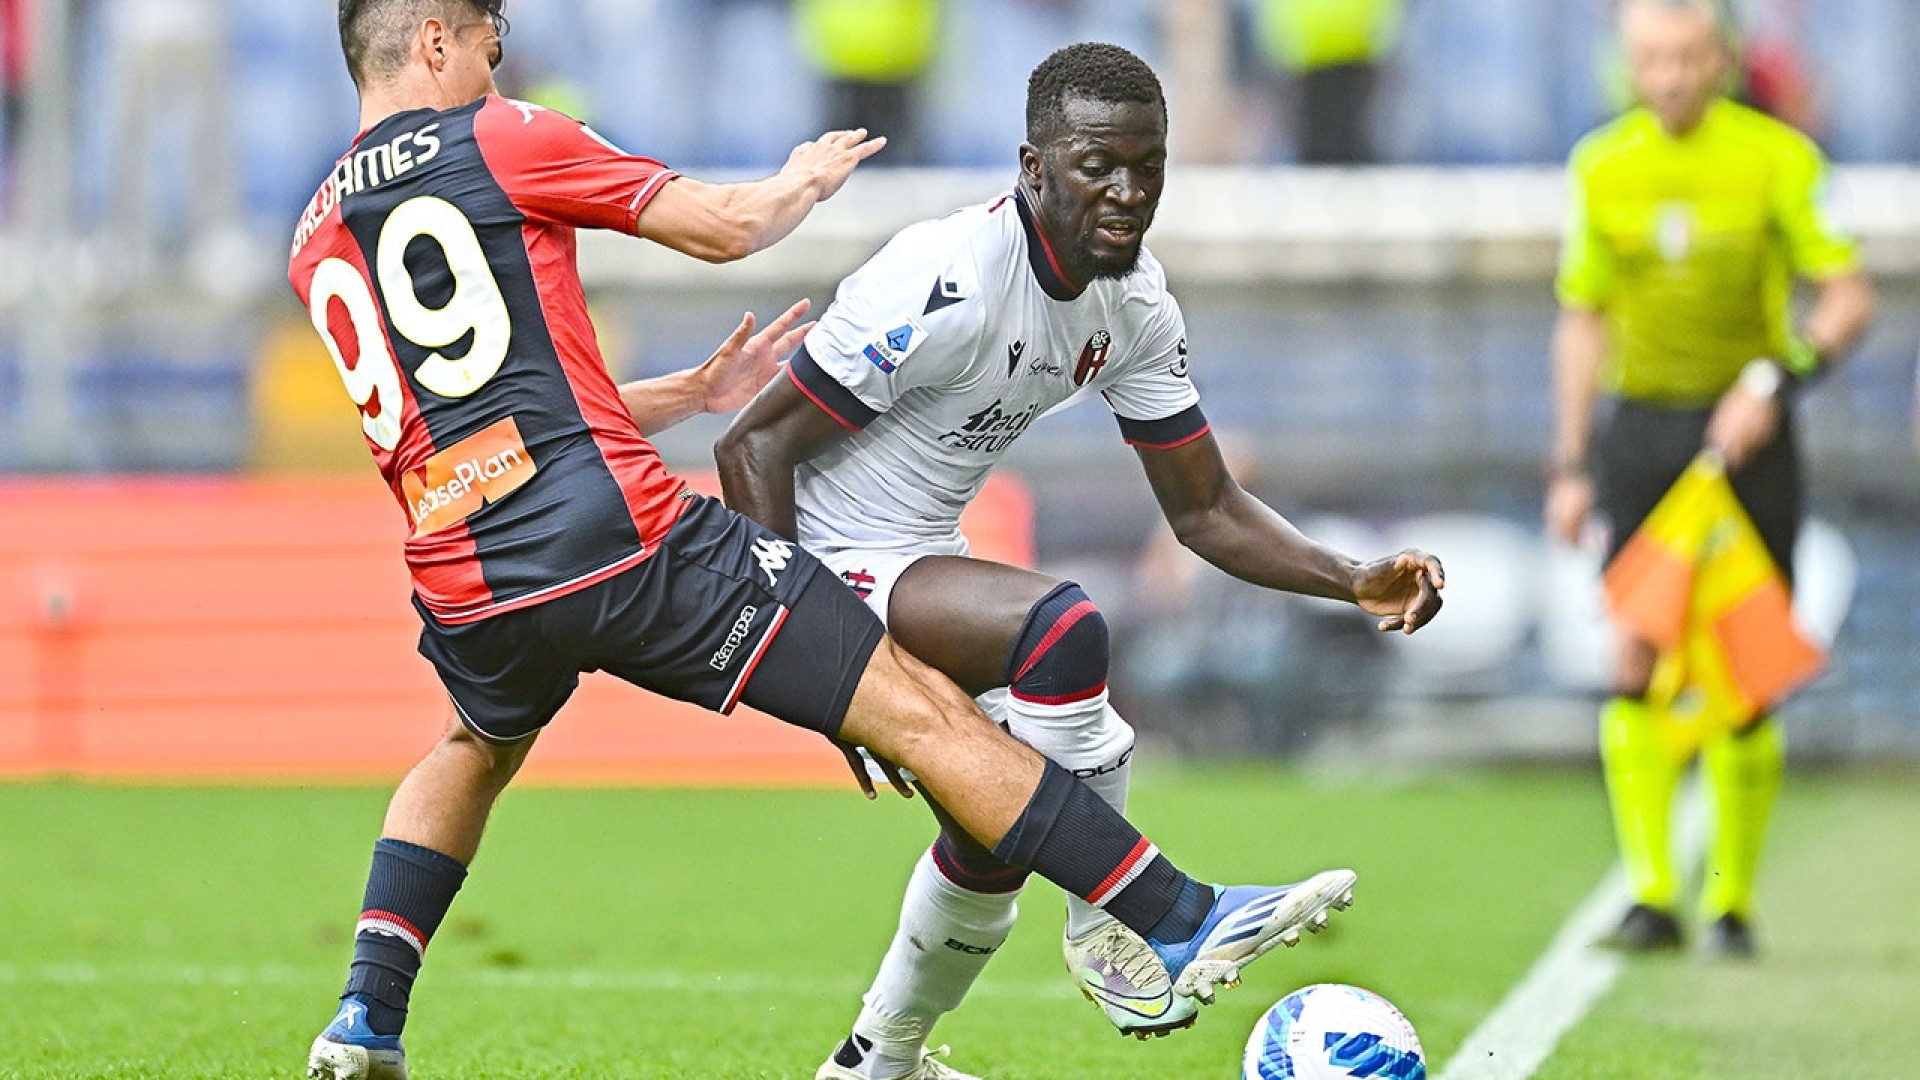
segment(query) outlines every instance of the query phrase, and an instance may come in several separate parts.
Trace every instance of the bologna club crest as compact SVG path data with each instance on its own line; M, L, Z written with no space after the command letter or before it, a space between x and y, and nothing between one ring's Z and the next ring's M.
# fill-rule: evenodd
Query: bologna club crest
M1111 345L1111 336L1105 328L1095 331L1081 351L1074 369L1073 382L1076 387L1083 386L1098 374L1107 361Z

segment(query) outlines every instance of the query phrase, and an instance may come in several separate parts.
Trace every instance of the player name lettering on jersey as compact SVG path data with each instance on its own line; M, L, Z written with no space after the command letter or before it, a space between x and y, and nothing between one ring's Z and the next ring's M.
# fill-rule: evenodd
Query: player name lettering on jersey
M356 150L340 160L335 169L313 198L304 212L295 233L291 252L297 255L332 210L347 196L376 187L402 176L440 155L442 143L436 133L441 124L436 122L402 134L387 142Z
M515 421L511 416L429 458L421 468L404 474L403 487L415 526L416 537L438 532L461 521L486 504L497 502L529 481L538 470L524 445Z
M952 448L989 453L997 453L1009 446L1029 427L1041 410L1037 402L1011 412L1002 409L1002 400L995 400L991 405L969 416L961 428L944 433L938 441Z

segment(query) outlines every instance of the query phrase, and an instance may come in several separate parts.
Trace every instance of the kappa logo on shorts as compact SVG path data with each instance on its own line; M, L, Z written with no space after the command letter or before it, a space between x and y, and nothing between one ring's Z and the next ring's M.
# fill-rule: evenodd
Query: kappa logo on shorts
M730 629L722 647L710 657L709 666L715 670L724 671L730 662L735 651L745 640L758 610L755 605L745 605Z
M752 546L752 552L761 569L766 573L770 587L778 584L778 573L787 567L793 553L793 547L789 542L762 536L756 539Z
M420 467L402 474L402 487L415 528L414 536L424 536L451 527L489 503L497 503L532 478L537 469L511 416L433 455Z

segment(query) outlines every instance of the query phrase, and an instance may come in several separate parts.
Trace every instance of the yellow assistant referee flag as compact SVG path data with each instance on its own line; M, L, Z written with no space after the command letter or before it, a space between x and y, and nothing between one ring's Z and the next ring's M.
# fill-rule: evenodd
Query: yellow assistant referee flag
M1608 567L1604 582L1609 604L1619 622L1653 644L1662 652L1648 695L1649 703L1666 708L1693 730L1697 745L1718 732L1739 728L1816 675L1824 664L1824 652L1797 627L1785 581L1732 489L1718 456L1708 451L1694 460Z

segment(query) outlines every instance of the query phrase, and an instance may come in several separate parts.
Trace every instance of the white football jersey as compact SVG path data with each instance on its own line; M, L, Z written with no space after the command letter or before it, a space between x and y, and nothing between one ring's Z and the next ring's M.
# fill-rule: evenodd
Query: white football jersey
M1076 295L1033 225L1022 196L1015 194L904 229L846 280L789 368L796 384L855 434L797 468L798 539L813 551L851 548L961 552L957 520L1002 454L1037 418L1096 393L1108 401L1128 442L1155 447L1177 447L1207 430L1188 373L1184 321L1157 261L1143 249L1135 270L1122 278L1097 280Z

